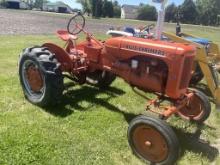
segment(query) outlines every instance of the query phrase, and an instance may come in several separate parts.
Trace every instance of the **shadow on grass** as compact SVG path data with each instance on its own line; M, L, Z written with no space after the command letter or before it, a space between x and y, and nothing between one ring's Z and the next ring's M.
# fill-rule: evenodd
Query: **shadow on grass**
M191 152L200 154L204 157L205 157L211 162L212 162L219 156L219 152L218 149L213 146L210 145L209 142L205 141L200 138L202 133L202 131L205 126L206 125L199 125L194 133L187 133L182 130L183 129L178 129L174 127L172 127L177 136L179 140L182 151L181 154L182 157L184 155L185 151L191 151ZM213 129L215 128L210 128Z
M113 87L109 87L105 90L101 90L92 86L83 86L79 89L67 90L62 99L60 104L59 104L55 107L51 107L44 109L47 112L55 116L64 117L66 117L74 113L74 110L83 111L89 110L91 108L98 105L106 108L107 109L124 115L126 121L129 122L136 116L135 114L127 113L122 111L117 107L109 103L109 100L112 98L118 97L126 93L122 90L118 88ZM89 107L85 107L80 104L83 100L89 103ZM107 95L103 98L96 97L98 96L98 95L103 93ZM71 84L69 84L65 87L71 87Z
M109 103L110 98L116 98L126 93L122 90L114 87L110 87L106 90L101 90L97 88L88 86L83 86L79 89L69 90L68 89L60 103L57 107L53 107L46 109L45 110L49 113L55 116L64 117L66 117L74 113L74 110L82 111L86 111L95 106L101 106L111 111L122 114L127 122L130 123L131 120L137 116L136 114L124 112L117 107ZM200 125L197 130L193 133L188 133L184 132L184 130L173 127L174 132L177 134L178 139L179 139L182 150L182 157L185 151L191 151L194 153L198 153L207 158L211 162L215 160L215 159L219 154L218 150L214 147L210 146L210 144L209 143L202 140L200 138L204 125ZM85 108L80 104L83 100L89 103L89 106ZM106 94L104 98L99 98L98 95L104 93Z

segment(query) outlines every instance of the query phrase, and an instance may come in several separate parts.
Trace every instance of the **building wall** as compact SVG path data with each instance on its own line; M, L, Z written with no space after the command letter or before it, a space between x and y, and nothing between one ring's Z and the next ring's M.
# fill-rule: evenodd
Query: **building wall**
M73 12L72 11L68 6L62 5L49 5L45 4L43 7L43 10L46 11L55 12L59 12L59 7L64 8L66 8L66 12L69 13Z
M19 2L20 4L20 0L7 0L4 2Z
M123 5L121 9L121 18L124 19L137 19L138 15L138 11L139 7L137 6L127 5Z
M125 12L124 8L121 8L121 18L124 19L125 19Z
M124 20L125 19L137 19L138 18L138 14L136 13L126 13L125 16Z
M7 8L15 9L19 9L20 7L19 3L20 5L20 1L18 0L6 0L7 6Z
M7 0L6 3L8 3L8 8L21 9L28 9L28 7L26 3L19 0Z

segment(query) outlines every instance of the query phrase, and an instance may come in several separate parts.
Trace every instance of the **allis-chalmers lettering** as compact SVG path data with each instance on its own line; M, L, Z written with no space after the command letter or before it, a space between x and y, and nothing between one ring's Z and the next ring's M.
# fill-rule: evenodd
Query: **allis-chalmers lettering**
M163 51L154 49L148 48L139 47L134 45L126 45L125 48L128 49L142 52L147 53L158 55L163 56L165 56L165 52Z

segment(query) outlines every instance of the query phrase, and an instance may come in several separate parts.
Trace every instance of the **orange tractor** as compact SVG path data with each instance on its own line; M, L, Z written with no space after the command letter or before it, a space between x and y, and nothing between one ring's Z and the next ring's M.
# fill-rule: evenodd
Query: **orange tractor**
M101 88L107 87L114 81L117 76L125 80L133 88L155 94L155 99L149 100L146 106L146 110L158 114L159 118L141 115L132 120L128 129L128 141L135 155L146 161L156 164L172 164L177 160L180 149L177 136L165 120L175 114L187 120L199 123L204 122L209 116L211 108L208 99L202 92L188 88L191 76L195 54L195 47L188 44L184 44L154 39L145 39L126 36L111 38L105 41L100 41L84 30L85 22L85 18L79 13L72 17L68 24L67 30L59 30L57 33L60 38L66 42L64 48L52 43L46 43L41 46L33 47L24 49L20 57L19 64L19 75L24 94L28 101L36 105L43 107L58 103L62 95L64 88L64 78L68 78L80 84L83 84L91 81ZM81 32L85 33L86 38L85 42L77 43L78 36L75 36Z

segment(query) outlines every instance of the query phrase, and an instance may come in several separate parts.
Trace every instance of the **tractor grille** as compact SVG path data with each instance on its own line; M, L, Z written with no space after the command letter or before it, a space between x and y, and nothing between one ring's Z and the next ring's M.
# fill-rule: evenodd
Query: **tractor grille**
M185 58L184 64L182 72L180 87L180 89L188 88L189 83L191 78L191 74L192 68L194 58L193 56L189 56Z

